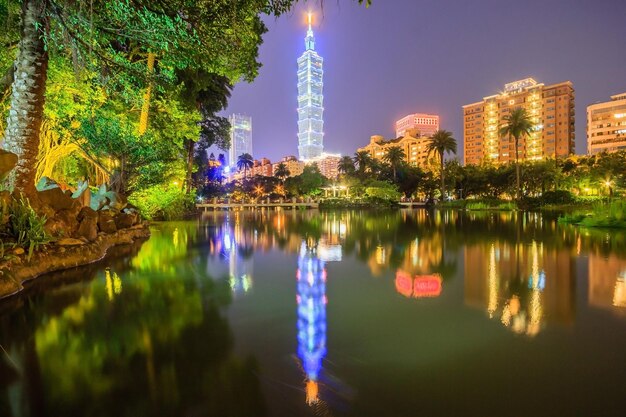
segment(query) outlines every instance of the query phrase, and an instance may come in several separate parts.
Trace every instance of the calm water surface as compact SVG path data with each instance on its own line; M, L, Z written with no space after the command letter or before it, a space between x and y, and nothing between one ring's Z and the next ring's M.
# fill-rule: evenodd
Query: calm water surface
M38 280L22 295L0 303L0 415L103 416L179 415L226 416L626 416L626 233L568 228L537 214L433 212L418 210L383 213L288 211L211 213L195 222L157 224L149 241L127 248L113 260Z

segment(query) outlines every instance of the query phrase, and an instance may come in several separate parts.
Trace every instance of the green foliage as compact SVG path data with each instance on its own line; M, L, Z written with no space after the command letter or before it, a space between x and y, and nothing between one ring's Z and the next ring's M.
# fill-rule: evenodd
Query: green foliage
M396 186L387 182L381 181L372 181L366 186L365 191L365 196L372 198L379 199L385 201L391 201L396 202L400 200L401 195Z
M559 218L559 222L564 223L576 224L581 226L588 227L617 228L626 228L626 200L617 200L606 203L602 203L596 204L590 212L586 213L576 212L572 214L565 215Z
M19 199L14 199L9 207L9 220L7 226L6 234L14 243L17 246L27 249L28 253L27 259L30 260L32 255L40 246L50 242L50 237L46 232L44 228L46 221L45 216L39 216L31 206L29 200L21 196Z
M285 188L291 195L300 195L309 196L321 194L321 188L327 184L328 180L321 174L317 165L306 165L302 174L285 179Z
M193 194L186 194L180 186L171 184L167 185L160 184L135 192L129 196L129 202L136 206L140 210L141 214L149 220L166 220L181 219L193 208L194 202Z

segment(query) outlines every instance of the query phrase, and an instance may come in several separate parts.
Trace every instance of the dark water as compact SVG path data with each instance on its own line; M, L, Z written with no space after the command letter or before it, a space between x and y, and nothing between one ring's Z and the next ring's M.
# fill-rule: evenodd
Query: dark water
M429 212L419 210L386 213L246 212L210 214L197 222L156 224L150 241L127 248L114 260L38 280L23 295L0 303L0 415L101 416L183 415L197 416L626 416L626 233L583 230L561 226L537 214Z

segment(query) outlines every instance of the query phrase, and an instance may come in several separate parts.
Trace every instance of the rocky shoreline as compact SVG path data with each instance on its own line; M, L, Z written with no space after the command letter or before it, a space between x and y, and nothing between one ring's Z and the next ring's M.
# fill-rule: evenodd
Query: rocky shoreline
M112 246L130 244L141 239L146 239L151 235L147 223L142 222L128 228L120 229L112 233L99 232L93 241L83 238L76 239L72 238L60 239L48 245L42 250L33 253L30 261L23 251L14 252L13 256L0 262L0 299L12 296L22 291L24 283L47 273L69 269L99 261L104 258Z

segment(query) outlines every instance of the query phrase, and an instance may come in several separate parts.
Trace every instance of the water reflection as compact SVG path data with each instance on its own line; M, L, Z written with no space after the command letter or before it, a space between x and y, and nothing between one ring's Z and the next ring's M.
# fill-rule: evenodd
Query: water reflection
M626 315L626 234L563 227L537 214L406 211L328 213L262 210L254 212L210 213L195 223L157 224L152 237L137 254L49 280L64 284L46 293L31 292L0 316L0 343L7 353L0 352L0 415L162 415L265 416L266 402L295 401L310 412L349 415L409 415L432 398L444 397L450 384L461 397L457 375L489 374L475 389L486 398L507 382L511 366L538 366L544 356L543 375L560 364L561 352L549 341L560 340L584 350L567 359L584 357L594 376L612 371L601 362L611 347L594 345L598 333L618 333ZM278 375L279 399L267 397L267 373ZM525 351L538 361L531 364L510 348L520 342L518 335L525 337ZM327 288L326 269L330 262L342 273ZM337 412L337 397L348 398L350 405ZM240 354L249 350L265 361L259 367L253 357ZM438 297L432 301L404 302L399 295L413 299ZM282 360L297 351L297 367ZM268 333L261 343L249 342L260 333ZM503 346L512 359L500 363ZM493 358L493 363L474 363L475 358ZM402 410L388 414L381 404ZM344 395L348 383L358 394ZM464 404L478 406L470 394ZM329 367L347 383L329 375ZM550 331L576 327L576 332ZM433 374L444 379L423 380ZM376 414L367 408L379 404ZM285 415L303 415L290 409ZM292 285L297 264L296 289ZM520 394L533 395L531 387ZM298 305L294 318L294 294Z
M511 244L503 241L495 241L485 244L471 245L465 246L465 301L467 305L485 309L490 318L498 318L503 325L516 333L536 336L543 328L546 317L552 322L564 324L572 324L575 314L575 263L568 252L544 247L543 243L533 240L529 243L523 242Z
M306 403L312 407L320 401L318 380L322 369L322 361L326 354L326 272L323 261L317 255L317 245L309 239L309 243L303 240L298 260L297 279L297 296L296 294L298 317L297 327L298 331L298 352L306 377Z

